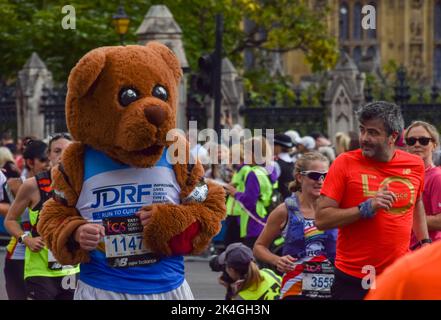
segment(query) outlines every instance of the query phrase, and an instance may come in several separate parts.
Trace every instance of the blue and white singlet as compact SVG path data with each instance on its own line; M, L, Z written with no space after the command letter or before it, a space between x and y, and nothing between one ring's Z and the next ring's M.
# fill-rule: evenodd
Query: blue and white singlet
M144 245L142 239L142 227L135 213L143 206L158 203L168 203L179 204L180 187L177 182L172 166L167 160L167 148L160 159L152 168L136 168L116 162L102 152L86 147L84 162L84 178L83 187L76 206L83 218L93 223L104 224L106 231L106 236L100 246L90 253L91 262L80 265L80 280L91 286L101 289L122 293L137 294L150 294L167 292L180 286L184 280L184 265L182 256L164 257L154 256Z

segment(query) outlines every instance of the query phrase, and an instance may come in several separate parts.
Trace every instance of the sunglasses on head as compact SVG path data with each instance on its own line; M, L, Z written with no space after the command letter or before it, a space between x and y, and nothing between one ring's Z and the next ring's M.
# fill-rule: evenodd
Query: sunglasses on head
M433 141L433 139L429 137L417 137L419 138L413 137L409 137L405 139L406 143L408 146L412 146L416 144L417 140L421 146L426 146L430 143L429 142Z
M326 176L327 172L309 171L302 171L300 174L309 178L315 181L324 181L324 180Z
M55 141L62 138L66 139L71 141L72 139L71 135L68 133L59 133L49 136L49 144L50 144Z

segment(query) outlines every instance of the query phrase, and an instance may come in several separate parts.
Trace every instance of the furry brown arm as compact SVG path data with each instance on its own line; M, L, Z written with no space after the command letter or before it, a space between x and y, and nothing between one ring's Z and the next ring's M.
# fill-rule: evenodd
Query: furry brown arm
M87 223L81 216L75 207L81 190L83 179L83 167L84 145L75 141L67 147L62 156L62 164L52 170L52 182L54 193L54 199L51 199L45 203L39 217L39 221L36 229L45 241L47 246L51 250L58 261L63 264L76 264L82 262L87 262L89 258L88 252L79 248L72 240L71 236L76 229L81 225Z
M151 220L144 230L144 236L147 246L155 252L167 255L176 254L197 254L202 252L208 245L212 237L218 233L221 227L221 222L224 218L226 213L225 198L225 190L220 186L213 183L208 183L208 195L204 202L199 203L195 202L177 205L171 204L156 204L152 206L152 215ZM181 187L181 199L187 197L196 186L202 178L204 173L202 165L199 163L193 166L190 175L188 171L189 166L177 164L174 168L177 180Z
M47 246L52 252L57 260L64 265L72 265L89 261L89 256L88 252L80 248L71 241L70 237L77 228L81 225L87 223L78 213L75 207L67 207L53 199L51 199L44 203L43 209L40 213L40 217L37 227L38 232L43 238Z

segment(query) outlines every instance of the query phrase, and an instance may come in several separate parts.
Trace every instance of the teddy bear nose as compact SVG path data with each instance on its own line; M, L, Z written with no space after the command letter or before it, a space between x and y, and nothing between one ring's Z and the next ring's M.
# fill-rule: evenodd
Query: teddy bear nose
M164 121L166 117L166 113L165 113L164 109L159 106L151 106L144 109L144 114L148 121L152 124L156 126L157 126L161 125Z

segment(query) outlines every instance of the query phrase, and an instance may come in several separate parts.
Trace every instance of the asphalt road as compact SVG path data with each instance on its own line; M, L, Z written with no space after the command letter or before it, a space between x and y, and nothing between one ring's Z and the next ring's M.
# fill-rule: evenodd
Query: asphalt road
M223 300L225 290L217 282L217 278L220 274L211 271L208 265L208 260L201 257L185 257L185 264L186 278L192 290L194 296L196 300ZM3 271L4 267L5 248L0 246L0 300L7 300L7 297L5 289L5 283Z

